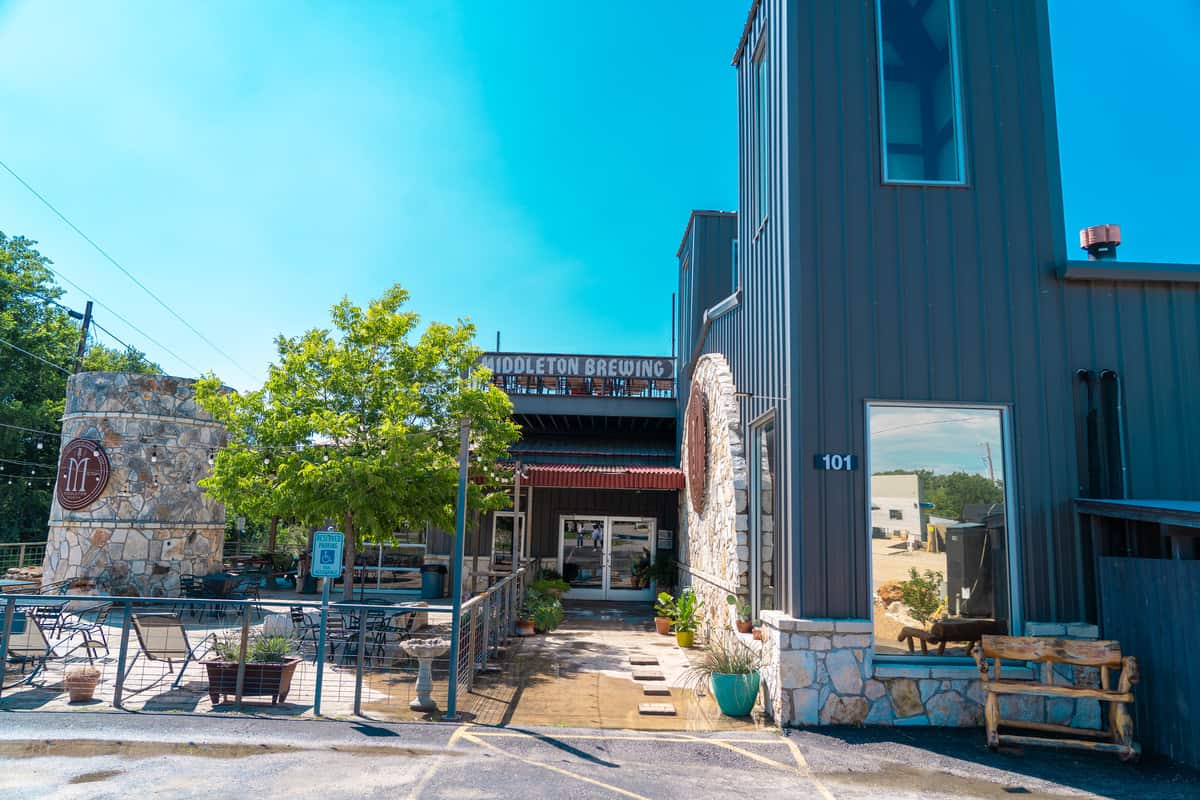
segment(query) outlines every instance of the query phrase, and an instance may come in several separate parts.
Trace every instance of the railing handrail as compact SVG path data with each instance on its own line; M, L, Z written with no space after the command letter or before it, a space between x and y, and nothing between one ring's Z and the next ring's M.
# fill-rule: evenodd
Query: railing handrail
M294 606L321 609L321 601L297 600L289 598L233 599L217 597L203 598L173 597L149 597L118 595L25 594L5 593L0 596L0 608L9 601L38 601L56 605L67 602L87 602L95 605L107 603L123 605L210 605L219 604L234 607L265 607ZM331 601L330 606L340 612L347 610L363 610L398 609L402 611L451 612L451 605L420 605L410 600L386 605L347 601ZM34 606L37 602L30 602L27 606Z

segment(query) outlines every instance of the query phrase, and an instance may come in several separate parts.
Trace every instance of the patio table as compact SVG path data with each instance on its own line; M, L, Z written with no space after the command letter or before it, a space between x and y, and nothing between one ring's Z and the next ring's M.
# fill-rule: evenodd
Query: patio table
M0 593L24 593L25 589L39 586L40 582L21 579L6 579L0 579Z

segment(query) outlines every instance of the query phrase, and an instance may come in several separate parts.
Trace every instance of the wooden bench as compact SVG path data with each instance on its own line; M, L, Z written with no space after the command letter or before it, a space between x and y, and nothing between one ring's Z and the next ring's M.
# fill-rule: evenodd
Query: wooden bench
M991 619L943 619L934 623L930 631L906 625L898 635L898 641L907 643L909 652L914 653L914 640L920 643L922 654L928 654L928 645L938 645L937 655L943 655L948 642L963 642L967 644L966 651L970 652L972 647L984 634L1003 634L1007 627L1007 622Z
M1140 746L1133 740L1133 720L1128 706L1133 702L1133 686L1139 681L1136 659L1131 656L1122 657L1119 643L1115 641L1086 641L1066 639L984 635L973 653L982 676L982 686L986 694L985 713L987 744L993 751L1002 744L1054 746L1117 753L1123 761L1140 755ZM1051 723L1001 719L998 698L1003 694L1040 696L1073 699L1092 699L1111 704L1107 730L1089 730ZM1099 687L1055 685L1053 677L1055 664L1099 668ZM1001 672L1001 660L1035 662L1041 665L1040 680L1022 680L1004 679ZM1074 738L1053 738L1045 736L1002 734L998 732L1001 725L1063 735ZM1113 671L1117 671L1115 688L1111 688Z

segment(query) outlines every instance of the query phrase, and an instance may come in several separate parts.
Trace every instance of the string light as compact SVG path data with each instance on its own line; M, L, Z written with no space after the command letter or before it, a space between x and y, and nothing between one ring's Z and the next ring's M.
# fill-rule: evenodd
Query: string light
M41 450L43 449L44 445L42 440L38 439L36 443L36 449Z

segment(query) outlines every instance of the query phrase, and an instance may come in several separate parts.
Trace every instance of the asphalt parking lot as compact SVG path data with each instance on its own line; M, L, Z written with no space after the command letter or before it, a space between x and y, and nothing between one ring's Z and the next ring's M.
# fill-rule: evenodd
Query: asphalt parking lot
M159 714L4 712L0 716L0 794L23 798L186 798L232 794L256 798L484 798L488 797L767 798L902 798L1101 797L1162 800L1200 797L1200 774L1152 760L1129 766L1111 757L1043 751L990 754L982 744L982 734L974 730L823 729L819 732L728 731L711 733L649 732L554 728L525 729L439 723L392 724Z

